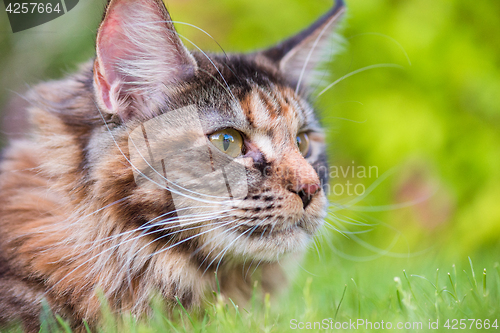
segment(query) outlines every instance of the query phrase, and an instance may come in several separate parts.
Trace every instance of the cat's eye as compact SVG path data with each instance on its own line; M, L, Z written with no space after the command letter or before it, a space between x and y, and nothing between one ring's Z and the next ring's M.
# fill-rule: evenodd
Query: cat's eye
M305 133L300 133L296 138L296 143L301 153L304 157L307 157L310 148L310 144L308 135Z
M239 132L231 128L227 128L216 132L212 134L208 137L212 144L217 148L226 154L234 158L238 156L242 153L243 145L243 138Z

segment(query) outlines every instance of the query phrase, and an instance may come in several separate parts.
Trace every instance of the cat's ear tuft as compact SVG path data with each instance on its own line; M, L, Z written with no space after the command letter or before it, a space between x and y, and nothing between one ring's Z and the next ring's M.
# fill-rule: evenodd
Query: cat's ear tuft
M316 80L321 73L317 73L318 65L330 59L335 52L339 49L339 38L335 29L339 24L345 12L345 6L342 0L336 0L332 9L303 31L272 48L261 52L267 59L272 61L286 78L297 85L297 91L304 86L308 86Z
M112 114L116 114L124 120L135 113L147 113L153 103L160 103L162 97L169 89L173 89L184 80L195 74L197 66L196 61L181 42L163 2L159 0L109 0L103 20L98 31L96 45L96 58L94 66L94 83L97 102L104 111Z

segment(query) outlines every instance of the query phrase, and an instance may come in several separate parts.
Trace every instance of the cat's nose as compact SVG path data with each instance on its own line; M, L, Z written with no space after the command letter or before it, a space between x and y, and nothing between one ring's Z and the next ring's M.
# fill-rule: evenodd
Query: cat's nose
M312 166L298 152L296 153L292 152L283 156L278 171L280 174L285 176L284 180L288 184L284 187L289 191L298 195L303 204L303 209L306 209L309 205L314 197L321 191L321 184L318 175Z
M313 197L320 191L321 187L319 183L316 183L312 184L303 184L298 187L299 188L293 189L288 189L292 192L295 193L299 196L302 201L303 205L303 210L304 208L305 210L312 200Z

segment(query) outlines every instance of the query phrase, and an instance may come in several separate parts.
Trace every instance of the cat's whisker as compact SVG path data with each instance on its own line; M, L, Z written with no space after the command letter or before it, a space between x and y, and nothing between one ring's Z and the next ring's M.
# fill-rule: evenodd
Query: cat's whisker
M261 234L259 238L259 241L262 241L262 239L269 226L265 226L264 230Z
M337 223L335 224L339 227L336 227L330 223L329 223L325 221L325 225L326 227L339 233L348 239L352 239L348 235L356 234L360 234L367 233L375 229L373 228L364 230L356 231L351 231L346 229L342 230L341 229L342 224L341 223Z
M340 82L356 74L369 70L379 68L395 68L404 69L404 67L400 65L388 63L384 63L380 64L376 64L367 66L353 71L347 74L346 74L327 86L327 87L322 90L316 97L320 97L322 95L327 91Z
M151 244L166 237L172 236L187 231L200 228L209 227L215 225L221 224L226 222L222 221L217 221L209 223L203 223L196 226L195 227L185 228L185 226L191 224L200 223L200 221L195 221L195 222L191 223L183 224L183 228L180 230L169 232L151 241L142 247L139 251L145 248ZM227 217L231 217L231 215L221 215L217 217L220 219ZM207 222L211 220L203 220L205 221L201 221L202 222Z
M270 233L268 234L272 234L274 230L275 226L275 224L272 224L271 227Z
M371 224L361 223L368 226L380 225L394 231L395 235L391 242L385 249L373 246L355 235L360 234L356 232L351 232L349 235L349 239L353 241L368 251L375 253L375 255L362 257L349 255L337 249L331 242L331 238L327 237L326 240L331 249L338 255L349 260L357 261L361 262L373 260L379 257L384 256L398 258L408 258L426 253L428 249L412 253L410 250L410 245L408 241L401 231L394 227L369 215L362 214L364 218L373 221ZM390 251L394 247L401 237L405 240L408 251L405 253L400 253Z
M169 232L166 228L155 230L149 231L153 228L160 226L165 226L169 224L174 224L175 228L179 225L178 221L169 222L168 224L150 225L145 225L122 234L115 235L115 239L120 238L120 236L124 236L126 234L141 232L140 234L131 239L127 239L114 246L116 247L121 246L126 243L139 239L146 236L160 232L165 232L168 234L166 236L175 234L183 231L184 230L189 230L205 226L209 226L211 224L204 224L205 222L209 222L215 217L220 217L231 216L229 215L222 215L218 214L208 216L204 216L201 218L194 218L183 220L182 225L183 227L195 224L202 224L198 226L193 228L186 228L179 231ZM156 240L163 239L163 235L162 237L155 239ZM107 243L106 241L100 245Z
M263 259L261 258L255 267L251 274L252 275L253 275L262 261ZM245 279L247 277L250 270L254 262L255 258L254 259L249 267L245 275ZM261 240L263 236L263 235L267 230L267 226L266 226L263 232L260 237ZM259 224L261 224L267 219L265 219ZM255 229L249 234L248 238L251 234Z
M180 21L166 20L154 20L156 21L142 22L135 22L129 26L132 26L130 27L139 26L151 26L160 23L165 23L180 24L194 28L198 30L203 33L210 38L216 43L223 53L227 57L226 53L222 47L215 39L215 38L206 31L198 26L195 25L190 23ZM176 34L180 36L177 31ZM173 28L171 31L173 32Z
M297 266L309 275L311 276L318 277L318 275L308 270L304 267L303 266L299 260L296 259L298 258L292 257L291 257L294 261ZM280 265L281 267L281 262Z
M187 231L215 226L219 226L226 222L220 221L215 221L215 222L200 224L189 228L185 228L186 225L180 230L169 232L166 234L156 238L147 243L137 250L135 250L135 246L130 247L129 251L130 255L127 256L127 262L131 263L135 261L138 254L143 250L152 244L156 243L164 238L173 236L177 234L183 233ZM150 253L144 258L147 260L152 257ZM156 255L162 252L160 251L154 251L153 253ZM181 244L183 242L177 242L174 246ZM195 234L200 236L204 232ZM137 242L140 237L137 237L135 241ZM211 231L219 227L210 229ZM221 216L221 218L228 217L226 216Z
M328 209L329 212L335 212L339 210L347 209L353 206L364 199L384 181L389 177L395 172L396 168L392 168L383 174L370 185L362 195L356 197L348 202L347 204L341 205L337 203L331 203L330 207ZM331 206L333 206L337 209L332 209Z
M223 248L222 252L217 255L208 265L204 272L203 271L203 275L205 274L207 269L212 266L212 265L219 256L220 254L221 256L221 257L216 267L215 271L217 272L224 256L226 253L230 248L237 240L243 236L252 229L249 229L243 232Z
M212 241L216 238L218 238L219 237L215 236L210 239L204 242L206 243L202 245L202 246L195 251L196 253L200 251L205 247L210 245L212 248L209 253L205 256L205 258L200 264L198 268L199 269L200 269L213 252L225 239L221 236L220 239L216 244L212 245ZM243 220L243 221L226 230L225 230L220 234L222 235L228 232L232 232L229 234L232 234L236 231L231 231L243 225L250 220L243 218L239 218L239 220ZM203 273L204 275L206 272L213 262L213 260L207 267ZM250 230L249 228L247 231ZM219 254L220 256L220 251Z
M195 28L196 29L200 31L210 38L215 42L226 57L227 58L228 58L226 53L222 47L216 40L213 36L211 36L208 32L197 26L186 22L178 21L162 21L165 22L170 22L174 24L180 24Z
M206 255L204 260L202 261L198 267L199 270L201 267L216 248L216 247L224 241L224 238L219 236L226 234L225 233L235 229L239 227L244 224L248 220L241 217L238 218L232 221L233 222L244 220L243 222L237 223L232 227L229 228L225 230L219 235L215 235L211 238L210 239L205 241L203 245L197 248L190 256L194 256L198 253L204 248L210 245L213 249ZM212 241L216 238L220 238L218 242L214 245L212 245Z
M255 267L251 274L252 275L255 273L259 266L263 261L263 259L261 258Z
M208 55L208 54L201 49L198 45L186 37L181 34L175 33L180 37L187 41L191 44L202 54L210 61L213 66L219 74L224 82L227 88L226 90L231 96L236 105L239 105L238 101L232 92L226 80L218 68L213 61ZM221 49L226 56L227 57L224 51L220 45L212 36L202 29L194 25L187 23L183 22L171 21L149 21L151 22L139 23L135 23L131 26L137 25L148 26L153 26L158 23L178 23L193 27L201 31L214 40ZM217 82L220 82L217 80L216 78Z
M78 223L85 220L85 219L94 215L117 204L118 204L128 199L129 198L125 197L115 201L96 210L95 210L91 213L85 215L80 218L76 221L73 223Z
M137 228L133 229L114 235L101 239L92 241L87 243L83 243L82 245L102 245L124 236L142 231L140 235L144 237L151 234L155 232L151 232L143 233L157 227L165 227L171 225L179 225L179 218L175 216L164 220L156 222L153 224L149 223L154 220L152 220L141 226ZM213 212L210 214L203 214L187 216L183 216L182 219L183 219L182 224L183 226L192 224L197 223L202 223L206 221L209 221L213 218L219 217L221 213L229 212L230 210L227 211ZM168 215L172 213L170 212L162 215ZM168 231L166 228L162 231ZM157 232L162 230L158 230Z
M153 183L161 188L179 195L198 201L208 203L213 203L213 201L203 200L199 198L188 196L185 194L171 188L164 186L153 180L146 175L134 165L123 151L116 140L112 132L101 111L97 105L95 105L101 115L101 117L115 145L125 159L131 166L135 170L142 176ZM167 181L167 179L151 166L147 160L143 156L144 161L161 177ZM182 188L182 187L176 184L175 185ZM198 195L204 195L203 193Z
M189 215L182 215L182 217L181 218L177 217L173 217L172 219L176 219L181 221L183 222L179 222L176 224L183 225L186 220L190 222L190 218L211 218L225 216L231 216L229 215L223 215L223 213L226 213L231 212L236 210L238 209L228 209L230 210L211 211L213 212L197 214ZM151 224L152 227L163 226L167 226L167 225L175 223L175 220L174 222L170 222L170 220L160 220L162 221L158 221L153 224Z
M247 237L248 240L251 235L256 229L257 228L263 225L264 225L264 223L268 220L270 219L267 217L262 220L258 221L258 223L254 226L256 227L252 228L250 233ZM273 226L274 228L274 223L272 224ZM261 235L262 237L262 234Z
M388 205L368 206L356 206L353 205L347 208L351 211L368 212L381 212L402 209L414 206L427 201L436 194L437 190L438 189L434 189L431 193L416 199L409 201L393 204Z
M339 256L346 259L353 261L360 262L371 261L381 257L386 256L397 258L410 258L410 253L405 254L399 253L391 253L391 249L396 245L399 239L399 235L396 235L391 242L385 249L381 249L371 245L362 240L355 236L352 236L354 241L361 246L376 254L369 256L353 256L345 253L339 250L329 241L328 243L331 249Z
M257 224L252 231L252 232L247 235L247 241L248 241L250 237L253 232L257 227L262 225L264 221L265 221L269 218L265 218L264 220L260 221L261 222ZM255 260L255 257L250 264L248 269L246 273L245 274L245 278L247 278L249 271L253 264ZM259 238L259 240L262 240L263 235L267 229L268 227L266 226L261 234Z
M251 262L248 267L244 276L245 279L247 279L249 273L256 259L257 258L253 258Z
M330 204L325 221L327 226L347 237L347 235L363 234L371 231L380 223L371 224L373 223L362 222L346 216L349 221L339 218L335 213L335 212L346 209L346 210L358 212L375 212L406 208L417 204L426 201L435 194L436 188L434 192L421 198L407 202L389 205L373 206L356 206L357 203L361 201L386 179L394 173L394 168L385 173L366 190L364 194L351 200L345 204L335 203ZM368 229L355 231L342 230L341 226L347 225L345 224L355 226L368 227ZM336 227L326 221L330 218L334 220L328 220L339 227ZM354 237L349 237L349 239L354 239Z
M195 43L186 37L181 34L180 34L172 29L171 31L176 33L176 35L187 41L191 44L210 61L213 66L217 71L225 83L228 88L230 87L222 74L211 58ZM138 26L149 26L153 27L159 23L173 23L176 21L150 21L148 22L134 23L130 25L131 27ZM194 27L198 29L206 34L215 41L215 39L203 30L193 25L181 22L177 22L179 23L186 24L186 25ZM231 95L234 101L237 101L236 97L231 93ZM133 39L133 34L132 36L128 38ZM140 41L136 42L140 44ZM217 43L219 47L221 46Z
M155 256L168 250L178 245L188 241L199 236L220 228L225 226L234 222L235 221L221 221L222 224L216 227L202 232L182 240L169 246L160 250L149 255L148 258Z
M359 227L373 227L374 225L372 224L359 221L347 216L343 216L346 218L344 219L335 214L329 213L325 218L325 220L327 220L331 221L332 220L336 222L341 222L341 223Z
M65 228L73 228L75 224L77 224L81 222L86 218L91 216L122 201L127 199L127 197L125 197L114 202L101 208L96 210L91 213L87 214L80 218L70 223L64 225ZM80 243L80 245L84 246L96 244L96 243L104 241L129 233L133 233L135 229L134 230L130 230L126 232L96 240L88 242ZM170 214L174 214L178 211L187 209L191 209L189 208L185 208L177 210L176 210L163 214L148 222L149 223L157 219ZM50 232L46 230L45 230L45 232Z
M349 237L343 232L343 231L338 228L337 228L327 221L325 217L325 219L324 222L326 226L331 228L333 230L337 232L343 236L347 238Z
M230 87L226 80L222 74L219 69L215 64L211 58L200 48L193 42L184 36L180 35L179 36L186 40L190 43L196 48L197 48L199 52L203 54L210 62L219 74L227 87L228 88L233 100L237 106L238 105L239 105L238 99L236 98L230 89Z
M371 223L369 222L365 219L354 219L354 218L349 216L343 215L345 219L349 220L349 222L345 222L356 226L374 227L380 223ZM335 218L339 218L337 214L333 214L333 215Z
M318 245L318 239L317 237L313 237L312 244L313 244L319 259L321 260L321 255Z
M217 82L227 93L232 94L228 87L224 86L224 84L217 79L214 75L210 73L206 70L200 68L199 70L205 73L209 76L213 78L215 82Z
M134 233L140 230L147 229L160 225L167 225L166 223L162 224L161 223L169 221L175 221L179 219L177 216L174 216L162 221L151 223L167 215L175 214L183 210L187 210L197 208L195 207L188 207L186 208L179 209L165 213L149 221L140 227L133 229L114 235L92 241L83 243L79 243L80 246L95 245L101 243L105 243L109 241L123 236L129 234ZM217 216L217 214L228 212L233 210L226 210L222 211L189 215L183 215L183 219L188 218L193 218L208 217Z
M209 267L210 267L217 258L220 254L222 256L221 257L216 267L215 271L217 272L224 256L234 242L236 242L239 238L243 236L248 232L247 240L253 232L267 220L267 218L265 218L254 226L253 228L249 229L242 233L237 237L222 250L222 252L217 255L207 267L204 272L203 274L205 273L208 268ZM243 225L242 224L241 222L238 226L239 226Z
M139 238L146 236L153 233L162 231L164 230L155 230L155 231L145 234L140 235L135 237L134 238L123 241L111 247L109 247L93 256L78 266L68 273L62 278L57 282L55 284L50 290L51 290L55 287L61 282L68 276L86 264L99 257L106 253L113 253L110 251L112 251L120 247L124 244L138 239ZM74 257L72 256L71 258L75 259L82 256L94 250L94 248L90 248L87 252L87 253L83 253L78 256ZM205 226L207 225L202 225L199 227ZM200 221L196 221L197 224Z
M348 235L366 233L374 229L374 225L361 222L346 216L347 220L341 218L334 214L329 213L325 218L325 223L326 227L331 229L339 233L346 238L351 239ZM346 228L345 225L350 225L358 227L368 227L370 228L358 231L351 231Z
M152 170L159 176L169 184L177 187L183 190L191 193L197 195L209 198L218 199L228 199L225 197L215 196L201 193L190 190L183 187L168 179L152 166L146 158L141 153L139 148L135 144L134 140L131 140L140 156L144 160L148 166ZM178 191L170 187L163 186L162 188L167 190L175 194L181 195L189 199L207 203L213 203L213 201L205 200L196 197L190 196L184 193ZM145 174L141 172L142 176Z
M176 194L184 196L190 199L207 203L213 203L213 201L203 200L199 198L188 196L185 194L177 191L171 188L163 186L150 178L137 168L124 153L121 148L118 144L112 132L101 111L97 105L96 106L107 129L107 130L111 137L116 147L117 147L121 154L132 167L142 176L156 185L163 189L167 190ZM139 149L136 151L138 151L142 158L148 165L151 169L166 181L183 189L180 185L175 184L167 179L153 167L150 164L142 155ZM193 192L199 195L209 196L204 194ZM215 198L220 198L219 196Z

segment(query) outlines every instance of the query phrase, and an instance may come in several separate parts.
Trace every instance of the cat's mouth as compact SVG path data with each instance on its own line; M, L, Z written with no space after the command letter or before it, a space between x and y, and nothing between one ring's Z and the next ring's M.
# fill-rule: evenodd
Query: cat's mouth
M249 256L255 259L271 261L276 261L284 254L296 252L306 247L310 239L321 225L321 219L301 218L299 219L277 220L259 224L240 224L236 227L229 227L234 233L228 234L225 244L230 244L221 247L221 251L227 251L229 246L231 246L233 256L238 260L246 260Z
M243 224L238 226L237 230L242 234L246 235L250 238L251 237L257 237L261 238L264 237L273 236L290 232L298 228L299 228L309 233L309 232L304 226L303 221L299 221L294 224L280 227L275 224L277 223L270 223L262 225L247 225Z

